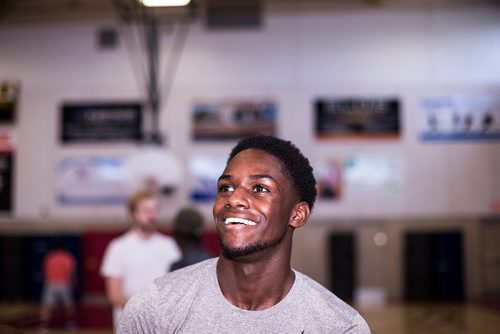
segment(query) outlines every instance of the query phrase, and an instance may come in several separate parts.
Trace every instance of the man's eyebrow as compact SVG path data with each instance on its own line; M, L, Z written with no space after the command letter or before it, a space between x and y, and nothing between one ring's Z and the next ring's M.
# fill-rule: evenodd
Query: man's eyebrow
M232 179L232 176L230 175L225 174L221 175L218 179L219 180L223 180L223 179L227 180L228 179Z
M250 175L249 178L253 180L264 179L268 179L270 180L274 183L280 192L281 190L281 186L279 182L278 182L276 178L268 174L258 174L256 175Z
M268 174L258 174L254 175L250 175L249 178L254 180L257 179L266 178L276 181L276 179L272 176ZM233 178L233 176L227 174L223 174L217 179L220 180L229 180Z
M268 174L259 174L255 175L251 175L250 178L251 179L255 179L268 178L274 180L272 181L276 181L276 179L270 175Z

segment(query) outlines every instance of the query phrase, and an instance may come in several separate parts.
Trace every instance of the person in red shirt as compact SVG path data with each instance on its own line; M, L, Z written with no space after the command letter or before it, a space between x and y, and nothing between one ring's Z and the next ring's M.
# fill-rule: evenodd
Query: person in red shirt
M61 301L64 306L66 318L66 327L69 329L76 329L75 314L75 308L73 296L73 286L75 282L76 261L74 257L65 247L64 243L60 239L56 239L55 245L53 249L47 253L43 260L42 266L44 278L44 285L42 295L42 303L40 313L41 327L47 330L50 323L52 309Z

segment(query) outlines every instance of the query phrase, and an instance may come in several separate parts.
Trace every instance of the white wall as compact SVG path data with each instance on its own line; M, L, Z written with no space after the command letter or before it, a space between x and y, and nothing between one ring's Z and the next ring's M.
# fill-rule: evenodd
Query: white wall
M293 141L314 161L327 156L349 157L354 154L377 154L397 157L404 162L406 176L404 192L398 199L368 198L361 201L348 195L339 203L318 203L313 216L319 220L429 216L476 216L489 214L496 193L491 184L498 174L494 157L500 155L500 142L421 143L418 138L419 128L418 99L427 94L500 92L500 11L498 7L385 9L337 10L331 9L298 11L291 7L286 10L266 10L263 29L250 31L207 31L199 21L191 27L172 93L161 115L161 128L168 136L171 148L186 162L191 154L210 154L226 156L234 143L198 144L190 141L190 109L194 99L263 96L275 98L279 105L279 135ZM65 156L128 154L137 148L131 145L83 145L62 147L58 141L58 108L62 101L142 99L144 78L137 78L139 53L135 38L128 28L123 28L121 44L116 50L99 51L94 43L97 29L105 25L119 25L115 22L70 23L0 26L0 79L18 79L22 83L17 123L12 129L16 142L15 208L13 217L3 217L1 221L124 221L123 207L62 207L55 201L54 186L56 164ZM403 135L398 141L371 142L317 142L313 134L312 101L317 96L399 97L403 107ZM188 202L188 190L184 186L168 202L165 215L171 216L179 206ZM163 55L168 55L174 34L165 30L162 34ZM211 211L210 204L202 207L208 218ZM50 214L42 220L40 212L46 209Z

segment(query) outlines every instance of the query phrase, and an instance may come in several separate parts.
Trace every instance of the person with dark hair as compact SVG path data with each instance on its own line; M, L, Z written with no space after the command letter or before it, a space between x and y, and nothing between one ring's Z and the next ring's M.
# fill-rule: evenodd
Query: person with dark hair
M202 240L204 232L204 223L202 215L195 209L190 207L187 207L180 210L174 219L173 224L173 235L182 252L182 258L170 266L170 271L176 270L202 261L214 257L202 247Z
M368 325L358 312L318 283L290 266L293 232L308 222L316 197L315 179L309 161L291 142L269 136L256 136L241 140L231 152L226 166L218 181L218 192L213 208L213 215L221 246L221 257L208 260L177 270L157 279L127 302L116 333L363 333L371 333Z
M42 266L44 281L40 314L40 328L43 332L48 331L51 320L51 314L58 303L63 303L66 319L66 327L71 330L76 329L75 304L73 294L73 290L76 280L76 259L68 250L61 237L57 237L52 240L50 249L43 259Z
M156 225L158 221L160 212L160 199L159 194L149 191L138 191L129 198L127 205L131 225L128 231L111 242L106 249L101 266L100 271L105 280L107 297L113 306L113 323L116 327L122 309L130 297L154 279L163 275L168 268L181 257L181 252L174 239L158 232Z

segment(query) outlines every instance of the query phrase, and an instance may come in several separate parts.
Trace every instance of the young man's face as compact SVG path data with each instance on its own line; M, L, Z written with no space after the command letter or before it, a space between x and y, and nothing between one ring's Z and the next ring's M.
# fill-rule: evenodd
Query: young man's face
M221 242L223 254L230 258L251 255L280 245L289 229L289 223L293 215L295 205L298 201L298 196L292 182L284 176L282 163L276 157L263 151L254 149L247 149L237 154L228 164L218 182L218 193L213 209L214 218Z
M136 227L140 228L144 232L148 233L153 231L156 229L156 225L160 212L160 204L159 199L154 197L150 197L141 200L138 204L135 210L132 215L133 221Z

